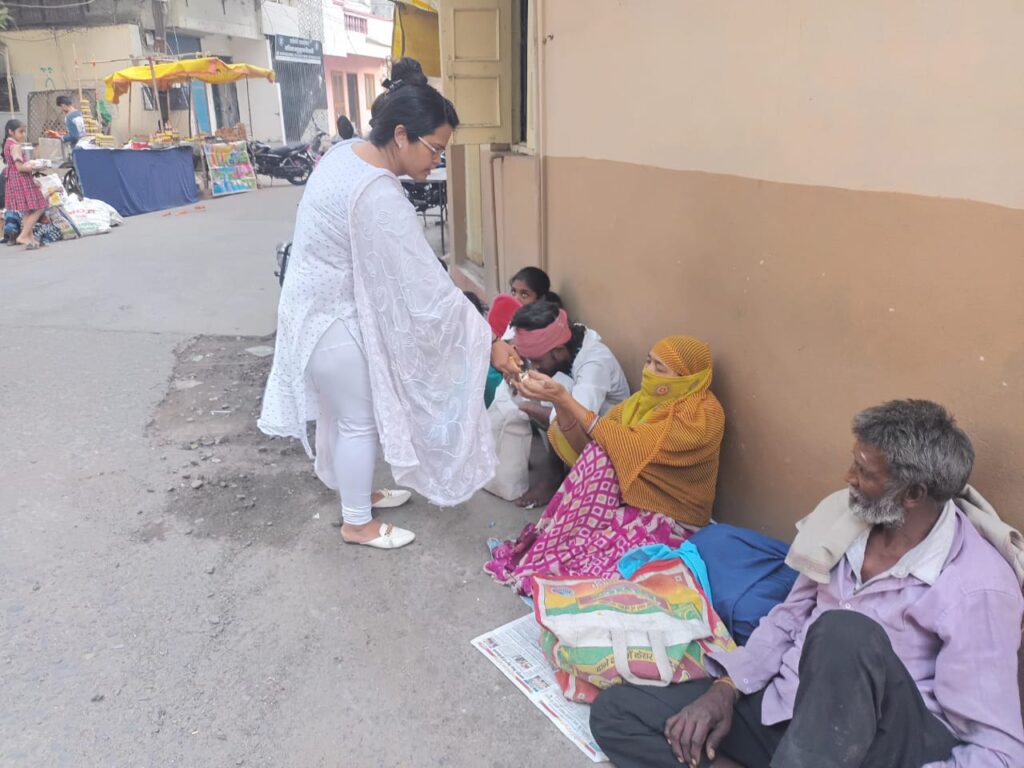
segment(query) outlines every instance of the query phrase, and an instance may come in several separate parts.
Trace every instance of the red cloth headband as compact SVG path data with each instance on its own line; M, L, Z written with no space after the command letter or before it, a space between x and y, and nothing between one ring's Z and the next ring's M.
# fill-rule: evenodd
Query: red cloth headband
M527 358L539 358L557 347L565 345L572 339L572 333L566 311L564 309L559 311L558 315L554 322L545 328L534 330L516 329L515 338L515 344L520 355Z

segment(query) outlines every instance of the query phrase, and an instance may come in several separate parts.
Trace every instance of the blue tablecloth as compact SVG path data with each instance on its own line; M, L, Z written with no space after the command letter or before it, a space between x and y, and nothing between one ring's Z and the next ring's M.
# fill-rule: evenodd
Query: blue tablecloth
M193 151L191 147L178 147L164 150L75 149L73 157L85 196L108 203L124 216L128 216L191 204L199 200L193 167Z

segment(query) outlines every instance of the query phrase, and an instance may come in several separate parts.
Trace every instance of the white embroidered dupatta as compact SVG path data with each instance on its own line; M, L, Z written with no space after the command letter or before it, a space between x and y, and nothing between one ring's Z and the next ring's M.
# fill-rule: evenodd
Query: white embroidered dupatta
M491 328L444 271L422 232L422 225L397 179L388 173L370 174L351 197L349 216L355 295L359 326L369 367L376 420L386 461L391 465L397 483L414 489L436 504L448 507L465 501L494 477L496 461L483 395L490 357Z

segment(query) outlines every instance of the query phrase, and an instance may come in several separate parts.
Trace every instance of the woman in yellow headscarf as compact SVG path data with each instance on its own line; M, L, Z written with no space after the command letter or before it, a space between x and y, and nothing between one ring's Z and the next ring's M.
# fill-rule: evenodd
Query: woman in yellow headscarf
M712 362L709 346L690 336L672 336L657 342L649 354L640 391L602 417L581 406L564 387L548 377L532 372L516 386L525 397L553 403L557 416L548 435L557 453L573 468L534 530L526 529L517 542L499 546L486 568L495 577L528 592L530 575L612 576L619 558L633 547L656 543L678 544L688 536L687 528L702 527L710 521L718 470L719 452L724 430L724 412L711 390Z

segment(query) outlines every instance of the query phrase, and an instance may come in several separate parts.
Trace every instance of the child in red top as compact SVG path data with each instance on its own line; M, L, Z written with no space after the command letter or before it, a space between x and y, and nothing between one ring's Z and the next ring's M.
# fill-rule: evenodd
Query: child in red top
M34 182L32 176L33 171L26 164L21 146L26 138L26 127L20 120L14 119L8 121L5 127L5 139L3 149L6 179L5 208L22 213L22 230L16 241L31 250L41 247L33 235L33 229L47 206L46 200Z

